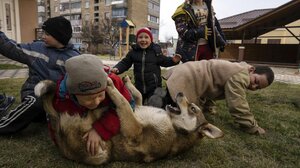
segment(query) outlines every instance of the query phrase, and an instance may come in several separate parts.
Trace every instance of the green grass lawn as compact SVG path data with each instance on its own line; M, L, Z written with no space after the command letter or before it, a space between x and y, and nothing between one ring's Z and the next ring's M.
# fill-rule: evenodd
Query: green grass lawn
M205 138L196 145L190 150L175 157L164 159L150 163L143 163L113 162L99 167L122 167L139 168L146 167L191 168L195 167L208 168L281 168L295 168L300 167L300 85L285 84L276 82L267 88L256 92L249 92L248 99L252 110L260 126L264 128L267 132L265 136L256 136L247 134L240 131L233 122L224 101L218 101L218 114L213 116L206 114L206 117L209 122L219 127L225 134L224 138L214 140ZM48 136L48 132L45 124L34 123L23 131L14 135L0 136L0 167L59 167L63 168L68 167L90 167L63 158L58 150ZM0 90L6 94L16 96L19 104L19 91L24 79L2 79L0 82Z
M0 70L13 69L23 69L24 67L18 65L6 64L0 64Z

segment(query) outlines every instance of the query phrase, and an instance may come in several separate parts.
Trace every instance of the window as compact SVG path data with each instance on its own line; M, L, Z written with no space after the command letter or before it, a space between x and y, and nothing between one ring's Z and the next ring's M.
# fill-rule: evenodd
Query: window
M148 15L148 21L156 23L159 23L159 18L155 16L151 15Z
M99 6L94 6L94 11L99 11Z
M154 34L158 35L158 31L159 33L158 29L151 28L151 33Z
M90 4L89 0L87 0L85 3L85 8L89 8Z
M65 11L69 9L69 7L70 7L68 3L64 3L66 4L60 4L60 11Z
M94 0L94 4L98 4L99 2L99 0Z
M159 12L160 8L159 9L159 5L155 4L152 2L148 2L148 9L153 10Z
M153 37L157 38L159 34L159 30L157 29L151 28L151 32L153 35Z
M85 14L84 19L85 21L89 21L90 15L91 14Z
M105 5L110 5L111 4L111 0L105 0Z
M70 20L70 15L65 15L64 17L68 20Z
M79 38L73 38L74 42L73 40L73 43L81 43L81 39Z
M81 20L81 14L75 14L70 16L70 20ZM67 16L66 15L66 17L67 17Z
M76 3L71 3L71 9L81 9L81 2L74 2Z
M10 4L7 4L6 2L5 7L6 21L7 30L10 31L12 30L12 23L11 20L12 22L11 13L11 8Z
M153 3L149 2L148 5L148 9L152 9L153 7Z
M125 17L127 14L127 10L124 8L115 8L117 9L113 9L112 12L112 16L113 18L120 17Z
M244 40L244 43L247 44L255 44L255 39L252 39L248 40ZM256 39L256 44L260 44L261 43L261 39Z
M74 33L82 32L81 31L81 27L77 26L75 27L74 25L73 30L74 28Z
M77 2L73 3L70 3L72 4L66 3L60 4L60 11L65 11L71 9L69 8L74 9L81 9L81 2Z
M160 7L158 5L154 5L154 10L156 11L160 11Z
M38 18L38 23L43 23L43 18L44 17L40 16Z
M281 39L268 39L267 42L269 44L280 44L281 43Z
M109 19L110 17L110 13L109 12L105 12L104 17L105 15L105 19Z
M111 4L120 4L124 3L124 0L111 0Z
M38 12L45 12L45 7L43 6L38 6Z

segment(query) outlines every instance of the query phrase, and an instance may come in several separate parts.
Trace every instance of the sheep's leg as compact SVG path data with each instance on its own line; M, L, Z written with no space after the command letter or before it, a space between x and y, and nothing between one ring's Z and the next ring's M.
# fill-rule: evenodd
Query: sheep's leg
M139 141L140 135L142 132L142 125L138 122L132 109L129 103L120 93L115 87L111 79L109 77L108 79L108 83L107 88L106 90L111 99L116 106L116 111L119 117L120 121L121 128L120 129L122 135L129 139L129 143L133 145L135 145L140 142Z
M141 106L142 104L142 95L136 88L132 83L128 75L125 75L122 79L125 84L127 88L131 93L135 101L136 105Z

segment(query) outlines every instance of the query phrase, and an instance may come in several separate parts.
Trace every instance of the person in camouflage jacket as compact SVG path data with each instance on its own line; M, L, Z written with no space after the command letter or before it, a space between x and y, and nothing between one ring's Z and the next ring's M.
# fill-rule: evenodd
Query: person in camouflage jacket
M176 49L176 53L182 55L182 62L193 61L197 60L217 58L219 51L224 51L226 40L219 23L217 19L214 14L213 8L211 4L213 2L210 0L188 0L180 5L172 16L172 19L175 21L176 29L179 35Z

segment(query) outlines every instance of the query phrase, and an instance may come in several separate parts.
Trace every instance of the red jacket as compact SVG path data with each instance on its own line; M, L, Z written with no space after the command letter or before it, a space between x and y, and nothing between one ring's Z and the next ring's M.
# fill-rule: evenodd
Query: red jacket
M114 109L114 105L113 103L107 94L106 93L106 98L103 100L99 106L110 106L109 110L102 114L101 118L100 118L92 124L93 127L101 137L105 141L110 139L110 138L118 133L119 133L120 127L120 122L116 112ZM66 92L62 95L60 91L60 88L62 80L57 83L56 94L53 104L55 110L61 113L66 112L71 115L78 114L83 117L88 110L88 109L78 104L74 98ZM124 84L120 77L112 73L111 72L108 76L111 78L115 86L124 97L130 102L132 102L132 98L130 93ZM53 131L51 134L53 140L55 141Z

